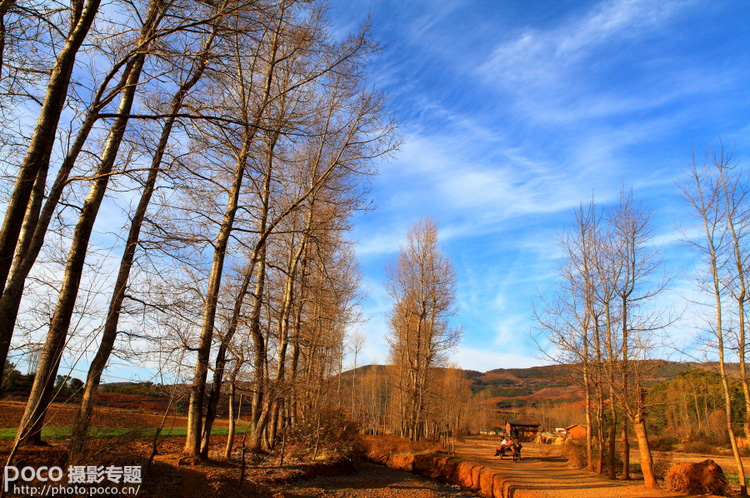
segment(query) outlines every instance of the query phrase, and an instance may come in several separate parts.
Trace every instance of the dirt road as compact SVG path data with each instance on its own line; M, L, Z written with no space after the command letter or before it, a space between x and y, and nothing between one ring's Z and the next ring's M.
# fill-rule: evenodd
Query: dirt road
M476 438L469 438L456 444L456 455L467 460L472 460L503 475L507 483L508 496L515 498L659 498L676 495L646 489L639 481L610 481L582 471L568 468L562 457L541 454L539 449L529 444L524 447L522 461L516 464L507 457L503 460L493 456L495 442Z

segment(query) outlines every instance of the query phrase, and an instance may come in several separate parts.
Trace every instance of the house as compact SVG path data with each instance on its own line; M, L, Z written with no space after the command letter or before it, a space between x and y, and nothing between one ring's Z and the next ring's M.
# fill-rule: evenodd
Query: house
M573 439L578 439L585 438L587 430L585 426L575 424L565 428L568 436Z
M531 420L524 420L510 419L506 421L506 434L513 436L518 436L520 439L533 440L540 429L541 424Z

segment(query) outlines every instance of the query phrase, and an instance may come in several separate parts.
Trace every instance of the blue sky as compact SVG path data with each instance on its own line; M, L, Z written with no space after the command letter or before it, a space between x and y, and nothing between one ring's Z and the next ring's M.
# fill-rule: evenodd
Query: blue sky
M698 155L721 139L746 162L750 154L750 2L645 0L577 1L439 1L339 0L332 2L330 14L336 35L352 32L370 15L373 35L385 48L371 63L371 78L390 95L391 108L401 124L404 145L390 162L382 164L371 190L377 210L357 216L353 235L369 296L361 307L368 321L358 326L369 339L359 363L386 361L387 314L390 304L384 290L384 264L395 257L410 225L427 215L439 222L442 247L458 271L458 312L453 323L464 328L464 340L452 357L461 367L481 370L542 364L529 336L533 298L554 289L559 252L554 237L573 220L573 207L593 196L603 205L616 201L623 184L654 209L657 237L675 281L661 302L681 309L694 291L688 275L694 262L679 242L675 227L687 217L676 186L695 146ZM670 333L688 342L699 326L689 310Z

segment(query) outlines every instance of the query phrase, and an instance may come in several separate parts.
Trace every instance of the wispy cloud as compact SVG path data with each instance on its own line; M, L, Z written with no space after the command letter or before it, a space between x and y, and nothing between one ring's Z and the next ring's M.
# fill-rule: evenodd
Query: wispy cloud
M665 250L668 264L691 265L674 232L675 219L684 216L675 184L689 155L691 141L713 140L718 135L741 143L748 134L747 118L739 111L750 97L745 81L750 53L739 39L746 37L749 12L729 2L616 0L561 4L553 12L543 2L522 2L523 6L463 4L457 1L425 10L422 3L394 12L390 0L370 0L381 8L374 17L388 20L383 31L387 48L376 62L376 79L390 89L394 109L402 121L405 143L393 163L383 165L372 187L378 211L356 218L357 250L369 275L381 276L384 263L395 256L410 225L427 215L439 222L441 244L457 268L459 313L453 322L467 330L457 359L466 366L486 362L485 369L538 363L526 335L533 326L531 308L535 296L554 289L560 252L554 235L571 222L573 207L594 197L600 206L617 202L621 187L634 188L636 197L656 209L657 241ZM387 333L387 302L382 300L370 310L379 316L366 324L374 341ZM683 279L662 301L671 305L683 301ZM675 335L688 335L694 324L685 322ZM377 356L383 357L384 341L379 339Z
M691 2L677 1L625 0L610 0L597 5L583 18L574 18L551 29L528 28L515 38L498 46L479 70L488 74L503 77L498 80L508 85L535 83L548 84L565 78L572 67L582 63L599 50L630 39L636 39L658 29L678 11L688 6Z
M611 0L599 3L583 16L572 16L549 28L527 27L511 39L501 42L478 69L478 73L488 85L514 96L514 107L536 122L568 123L617 115L627 115L661 107L681 96L717 88L721 83L673 56L654 54L647 62L638 58L652 38L668 36L673 21L696 3L683 1ZM655 58L660 65L674 68L669 73L659 72L648 66Z

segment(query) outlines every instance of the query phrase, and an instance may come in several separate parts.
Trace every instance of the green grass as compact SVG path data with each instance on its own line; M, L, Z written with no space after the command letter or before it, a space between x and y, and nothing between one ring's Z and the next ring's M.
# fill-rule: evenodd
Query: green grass
M136 438L153 437L156 430L155 428L140 428L136 429L128 428L90 428L89 433L90 437L101 438L121 437L124 438ZM71 432L71 428L67 426L50 426L42 428L42 439L66 439L70 437ZM174 427L172 428L164 428L160 434L160 437L185 437L187 433L187 427ZM0 428L0 440L14 440L17 431L17 428ZM223 436L228 434L229 428L226 426L212 427L211 434L217 436ZM236 433L241 434L246 430L248 426L236 426Z
M739 486L739 479L738 474L734 473L725 473L725 475L730 484L734 486ZM746 484L749 488L750 486L750 477L746 477Z

